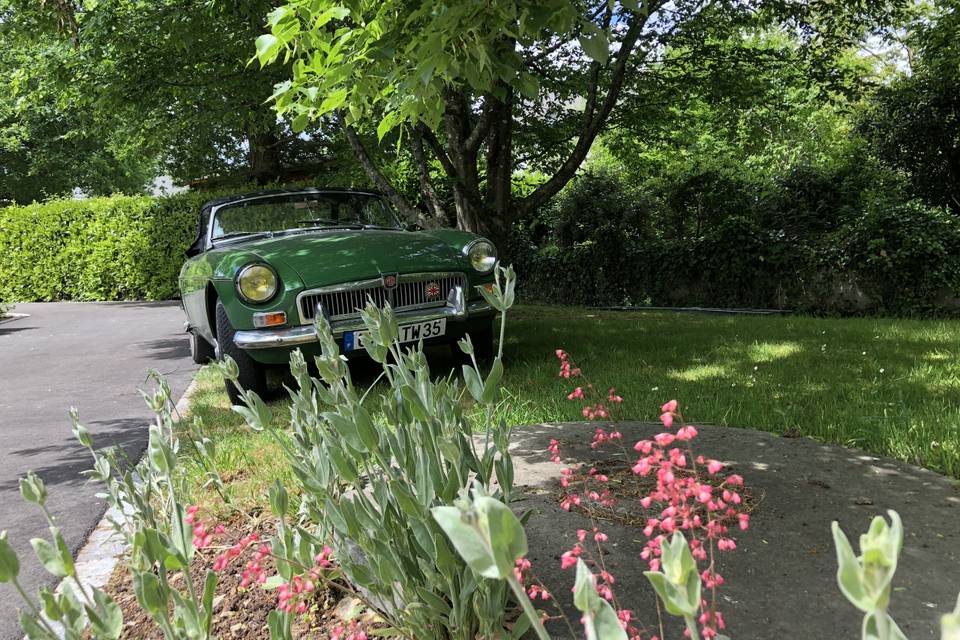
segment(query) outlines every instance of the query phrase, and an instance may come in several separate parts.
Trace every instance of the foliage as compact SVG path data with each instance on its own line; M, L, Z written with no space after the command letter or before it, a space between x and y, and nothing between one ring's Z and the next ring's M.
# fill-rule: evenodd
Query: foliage
M935 311L939 301L960 291L960 228L956 217L944 209L927 206L915 200L899 204L878 203L872 206L860 217L834 235L838 263L835 267L837 274L851 275L880 310L890 312L905 310Z
M39 193L58 196L80 186L94 193L110 193L110 187L139 193L147 177L166 172L182 183L227 174L240 174L243 181L276 181L290 165L316 166L330 148L330 136L313 127L306 136L297 135L265 102L285 70L281 66L263 72L247 64L252 43L271 4L267 1L118 0L42 3L26 0L0 0L4 41L18 44L13 51L0 54L0 64L16 80L0 94L0 119L7 104L18 121L7 127L10 148L18 152L13 169L30 169L8 177L20 189L12 194L17 202L28 202ZM43 168L58 170L40 183Z
M370 304L362 314L366 330L362 343L369 356L380 365L387 388L371 402L355 385L326 319L319 318L316 325L323 354L313 361L319 377L310 377L307 363L298 351L291 358L291 370L297 386L291 393L289 438L274 427L270 410L256 394L241 391L246 406L234 407L255 431L269 430L285 453L303 493L301 507L304 522L272 549L282 562L295 567L308 566L328 541L343 573L372 609L388 622L396 634L406 637L455 638L493 637L505 631L507 589L485 578L458 559L429 513L433 506L452 502L471 477L488 487L495 474L498 482L494 495L509 502L512 491L512 461L508 449L510 426L494 419L503 369L501 351L485 376L479 370L469 337L459 345L472 362L463 366L464 390L449 376L434 382L421 347L405 350L399 346L397 320L390 306L380 309ZM491 304L503 314L513 305L515 280L512 269L498 268L494 292L481 291ZM465 391L484 409L486 434L482 447L475 443L460 400ZM228 362L220 369L236 383L236 368Z
M887 11L887 3L861 2L854 11L841 4L812 7L773 2L755 8L741 3L723 3L704 8L699 2L516 2L475 5L453 2L409 5L397 2L340 3L287 0L268 15L269 32L256 39L256 59L262 64L293 61L289 79L277 85L273 96L279 113L292 116L295 130L327 115L338 119L369 176L402 210L409 207L356 140L356 128L376 129L378 140L395 130L407 141L420 175L420 189L433 217L444 218L445 210L436 197L427 151L440 163L453 192L458 226L487 234L504 247L514 216L528 214L548 202L573 176L616 108L626 85L634 95L642 95L659 80L646 67L675 69L681 66L655 59L661 52L675 50L689 55L694 69L715 58L707 45L761 26L797 33L798 46L818 60L831 60L839 43L862 36L866 27ZM548 177L527 194L514 193L511 177L521 165L543 172Z
M105 198L55 200L47 203L0 208L0 297L14 301L37 300L78 300L169 299L177 294L177 278L185 250L192 241L200 205L210 194L182 194L170 197L120 196Z
M871 176L883 175L869 166L854 170L855 156L846 165L822 167L799 165L772 179L735 176L730 166L721 173L661 173L655 181L638 187L629 177L604 168L578 176L547 211L518 228L512 245L528 298L564 304L791 308L811 312L909 314L958 312L953 300L960 290L960 251L955 221L947 211L893 194L882 198L870 191Z
M46 586L41 587L35 597L28 594L18 581L20 562L8 541L6 530L0 534L0 583L12 583L27 607L19 612L19 625L29 640L78 640L89 636L97 640L115 640L121 636L123 618L120 607L102 590L86 586L82 582L73 559L53 515L46 506L48 492L42 480L31 471L19 481L21 496L25 501L36 505L41 509L49 527L50 539L36 538L29 540L36 557L53 579L64 580L55 591Z
M8 3L0 0L0 35L5 45L0 52L0 75L9 79L0 86L0 203L14 202L25 203L71 192L76 189L91 195L109 194L116 191L140 192L153 175L155 164L152 158L132 153L113 131L97 125L96 119L85 106L89 97L74 80L82 70L75 50L52 34L27 28L19 29L8 13Z

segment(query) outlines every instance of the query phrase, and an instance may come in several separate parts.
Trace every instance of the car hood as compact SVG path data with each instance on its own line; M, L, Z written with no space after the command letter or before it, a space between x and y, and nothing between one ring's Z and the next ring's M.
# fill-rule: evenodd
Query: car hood
M461 249L427 232L415 232L396 230L367 229L363 230L322 230L244 243L243 248L269 264L282 262L297 273L306 287L320 286L377 277L382 274L458 270L465 270L467 265Z

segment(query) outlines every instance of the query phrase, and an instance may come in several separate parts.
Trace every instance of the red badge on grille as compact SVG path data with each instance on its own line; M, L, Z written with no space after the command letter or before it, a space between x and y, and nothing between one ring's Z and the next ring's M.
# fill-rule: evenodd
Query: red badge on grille
M434 299L439 297L441 293L441 289L438 283L434 282L428 282L425 287L425 294L428 299Z
M382 276L383 286L388 289L392 289L396 287L397 283L397 274L390 274Z

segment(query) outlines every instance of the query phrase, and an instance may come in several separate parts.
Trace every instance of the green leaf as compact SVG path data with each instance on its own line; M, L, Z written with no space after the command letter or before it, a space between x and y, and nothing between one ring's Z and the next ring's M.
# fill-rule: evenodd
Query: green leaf
M277 37L271 34L263 34L257 38L255 42L256 52L256 56L262 66L268 63L274 58L279 47L279 42Z
M318 109L319 115L338 110L343 106L349 94L348 89L345 88L339 89L327 95L321 103Z
M399 123L400 117L397 111L389 111L381 120L377 127L377 133L378 141L382 141L385 136Z
M34 550L37 557L46 570L50 573L61 578L67 577L68 573L65 564L61 555L52 543L44 539L38 538L30 539L30 543Z
M840 590L853 605L862 611L867 612L872 611L872 604L869 597L864 588L862 568L846 536L840 527L838 522L834 521L831 526L835 547L838 565L837 580Z
M106 594L98 589L93 589L93 596L96 606L95 610L88 606L84 607L91 622L91 630L95 638L102 639L115 640L120 637L123 627L123 616L121 608Z
M574 588L574 604L576 608L582 612L587 613L593 612L598 606L598 601L601 599L596 591L594 577L584 561L578 558L576 576Z
M497 357L494 361L489 374L484 384L482 394L482 403L487 404L496 402L498 395L500 382L502 378L504 370L500 357Z
M55 636L51 635L47 630L40 625L35 617L31 615L25 610L20 610L18 615L21 628L29 640L60 640Z
M609 44L606 37L601 32L591 36L585 36L578 39L586 55L594 61L602 65L606 63L609 57Z
M42 480L31 471L29 471L26 476L19 479L19 487L22 498L28 502L42 506L44 505L47 499L47 491Z
M476 369L470 365L462 365L463 375L467 388L474 399L480 402L483 396L484 386Z
M600 603L598 609L594 612L592 622L597 640L627 640L628 636L626 632L622 627L615 611L609 602L604 599L600 599Z
M8 542L8 535L6 530L0 533L0 583L10 582L18 576L19 572L19 562L16 554Z
M305 130L309 124L309 116L307 112L303 112L294 117L291 123L291 128L295 133L299 133Z
M493 578L501 578L490 548L477 529L466 521L464 512L456 507L446 506L432 508L431 513L450 540L457 552L468 566L482 576Z
M133 581L135 594L140 605L155 621L166 615L168 606L164 591L158 578L151 570L141 572L134 572Z

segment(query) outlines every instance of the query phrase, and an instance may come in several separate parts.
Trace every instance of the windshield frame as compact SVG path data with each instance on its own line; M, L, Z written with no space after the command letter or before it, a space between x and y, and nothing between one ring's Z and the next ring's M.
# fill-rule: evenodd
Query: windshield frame
M207 223L206 236L207 245L210 249L219 244L241 241L249 235L257 237L281 235L289 233L322 231L326 230L376 228L401 230L403 227L400 219L388 200L381 194L374 191L338 189L307 189L307 190L278 193L268 193L243 197L211 207ZM383 206L385 211L393 222L393 226L347 224L331 226L314 225L274 231L254 232L228 237L214 237L214 229L218 214L221 210L235 207L244 203L257 200L292 198L304 195L343 195L366 196L378 200Z

